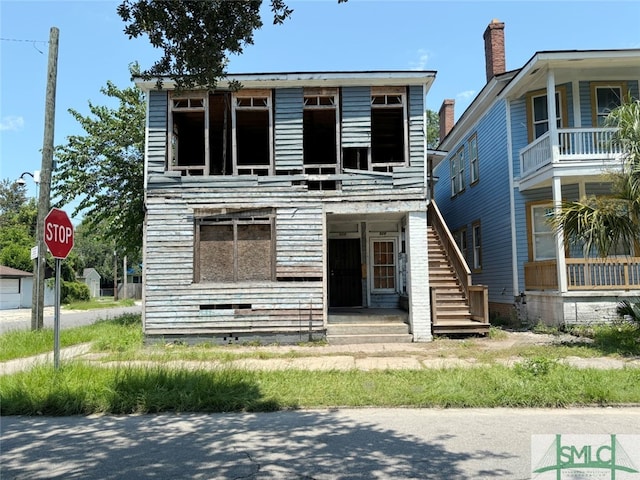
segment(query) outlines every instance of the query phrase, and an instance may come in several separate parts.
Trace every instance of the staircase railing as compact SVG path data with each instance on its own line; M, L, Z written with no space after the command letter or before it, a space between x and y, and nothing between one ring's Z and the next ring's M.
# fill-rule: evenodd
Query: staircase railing
M434 200L429 203L428 210L428 222L434 229L439 237L446 254L457 276L462 288L465 298L469 300L469 287L472 283L470 270L459 248L445 223L441 213L438 208Z
M437 206L435 201L431 200L428 207L428 222L434 229L440 240L446 255L454 270L459 282L465 298L468 303L470 312L472 319L484 323L489 323L488 297L488 287L481 285L472 285L471 272L464 257L461 252L444 220L442 215ZM432 310L437 297L436 292L432 290Z

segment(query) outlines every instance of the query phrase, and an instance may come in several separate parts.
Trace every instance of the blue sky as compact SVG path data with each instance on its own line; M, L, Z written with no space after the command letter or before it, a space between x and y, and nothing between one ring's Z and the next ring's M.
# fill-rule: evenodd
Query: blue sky
M353 0L341 5L335 0L290 0L286 2L295 13L284 25L273 26L266 9L263 18L265 26L255 34L254 44L246 47L243 55L230 58L229 73L289 71L385 70L433 70L438 73L427 98L427 107L437 111L445 98L454 98L457 118L485 84L483 31L493 18L505 22L506 61L508 70L519 68L537 51L548 50L640 48L640 4L637 0L621 1L441 1ZM109 79L122 88L130 85L128 65L137 60L143 68L150 66L159 53L149 46L146 39L129 40L123 32L123 23L116 13L117 1L64 1L0 0L0 179L19 177L22 172L40 170L44 125L44 111L49 33L52 26L60 30L55 125L55 145L62 144L68 135L83 134L67 110L71 108L87 114L89 101L99 105L108 104L100 89ZM27 178L29 196L35 194L34 184Z

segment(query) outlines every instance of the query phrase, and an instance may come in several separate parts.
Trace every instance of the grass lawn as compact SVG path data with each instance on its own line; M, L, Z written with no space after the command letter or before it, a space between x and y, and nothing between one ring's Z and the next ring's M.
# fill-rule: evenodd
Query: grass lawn
M41 365L26 371L0 377L0 415L85 415L95 413L124 414L128 413L258 411L321 407L561 407L573 405L607 405L640 404L640 368L602 370L571 368L558 360L568 357L627 357L640 355L640 330L630 325L596 328L579 333L589 336L591 342L514 345L508 345L508 334L494 331L490 338L461 340L439 339L409 352L415 357L474 359L478 365L471 368L421 368L405 370L340 371L276 370L249 370L238 368L230 362L243 358L279 358L326 355L329 349L319 345L308 348L243 348L232 346L158 344L144 347L139 315L126 315L115 319L61 332L62 346L90 341L101 357L90 362L80 360L64 363L57 372L51 365ZM50 331L9 333L0 337L0 353L20 339L21 346L13 346L13 356L26 356L45 345L50 352L53 339ZM183 360L210 362L207 368L192 368L168 363ZM519 362L509 367L499 360L518 357ZM125 363L132 360L152 362L143 367ZM385 351L374 354L384 356Z

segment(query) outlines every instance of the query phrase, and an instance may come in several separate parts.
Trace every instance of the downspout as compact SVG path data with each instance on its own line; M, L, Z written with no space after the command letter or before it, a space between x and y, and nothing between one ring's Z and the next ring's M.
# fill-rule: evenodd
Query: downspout
M430 165L428 159L428 145L427 138L428 126L427 124L428 120L426 104L426 99L427 91L426 84L423 84L423 97L425 100L425 107L423 110L423 178L425 198L429 204L431 200L431 193L429 190L428 178L432 177L431 176Z

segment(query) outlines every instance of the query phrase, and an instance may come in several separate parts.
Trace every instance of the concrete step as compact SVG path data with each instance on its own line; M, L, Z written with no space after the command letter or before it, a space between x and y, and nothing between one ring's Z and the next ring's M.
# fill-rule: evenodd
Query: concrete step
M414 340L411 334L406 333L404 334L378 334L356 335L331 335L327 334L327 342L331 345L345 345L354 344L377 343L410 343Z
M408 325L404 323L394 322L381 323L377 322L375 323L353 323L331 324L327 324L327 335L366 335L374 333L375 334L408 334Z

